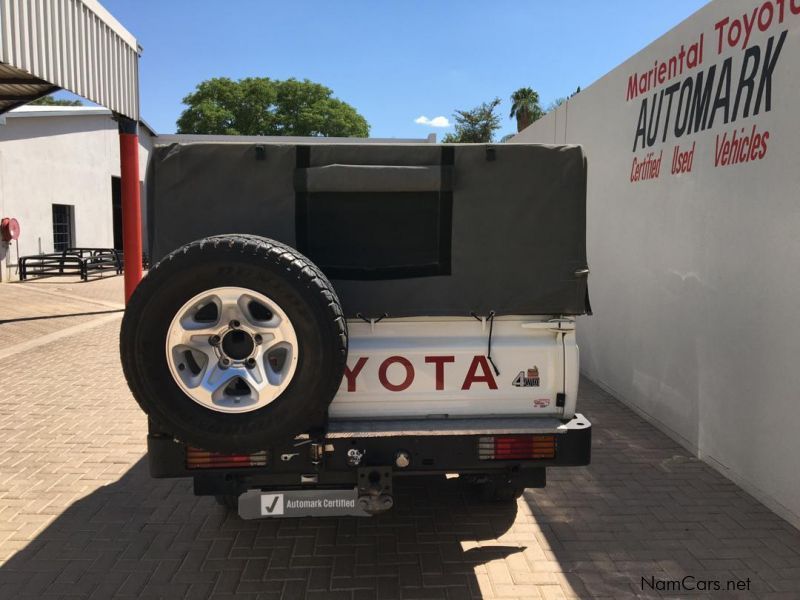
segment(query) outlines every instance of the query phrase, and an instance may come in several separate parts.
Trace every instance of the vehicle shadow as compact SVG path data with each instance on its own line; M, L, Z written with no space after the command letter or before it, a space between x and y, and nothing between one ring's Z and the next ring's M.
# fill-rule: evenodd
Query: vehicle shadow
M523 499L540 533L541 560L532 562L533 570L552 572L551 581L560 583L578 597L628 598L633 597L797 598L800 587L800 532L729 480L697 458L590 381L581 380L581 410L593 424L592 463L589 467L549 470L547 488L526 491ZM749 589L726 589L727 581L742 581ZM714 589L714 581L720 581L721 590Z
M189 480L152 480L144 458L140 460L115 483L108 485L75 502L0 568L0 598L80 597L103 598L130 596L145 598L466 598L486 595L486 565L524 551L525 544L498 542L517 518L517 503L485 504L474 498L460 482L442 477L395 480L396 507L387 514L371 518L328 518L243 521L208 498L194 497Z

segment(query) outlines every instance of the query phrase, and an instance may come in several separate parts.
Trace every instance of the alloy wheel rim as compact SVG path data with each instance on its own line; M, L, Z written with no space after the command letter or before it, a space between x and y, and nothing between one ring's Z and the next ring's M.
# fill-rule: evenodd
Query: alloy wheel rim
M277 399L293 379L298 359L298 340L291 321L279 305L265 295L247 288L237 287L221 287L208 290L194 296L179 309L170 323L166 338L166 356L170 372L178 386L195 402L210 410L226 413L244 413L260 409Z

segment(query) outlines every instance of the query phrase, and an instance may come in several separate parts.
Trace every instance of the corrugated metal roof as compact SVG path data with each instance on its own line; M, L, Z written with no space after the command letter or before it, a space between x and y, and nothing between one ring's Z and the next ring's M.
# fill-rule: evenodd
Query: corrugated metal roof
M0 63L0 113L10 110L31 100L50 93L58 89L58 87L32 76L24 71Z
M138 48L135 38L126 30L95 0L0 0L0 113L59 88L66 89L135 120L139 119L138 86Z

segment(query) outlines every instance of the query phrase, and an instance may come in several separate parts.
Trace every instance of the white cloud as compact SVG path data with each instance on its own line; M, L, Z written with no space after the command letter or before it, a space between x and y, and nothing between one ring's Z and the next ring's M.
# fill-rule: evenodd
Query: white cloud
M435 127L443 128L450 127L450 123L446 116L438 116L431 119L423 115L417 118L416 118L414 122L421 125L425 125Z

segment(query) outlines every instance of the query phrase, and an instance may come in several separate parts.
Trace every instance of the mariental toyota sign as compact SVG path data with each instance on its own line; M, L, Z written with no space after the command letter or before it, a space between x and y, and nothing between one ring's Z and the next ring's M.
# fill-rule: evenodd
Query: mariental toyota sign
M635 182L692 171L696 142L678 144L685 138L720 124L730 126L716 135L713 149L714 167L730 166L763 159L768 153L770 132L759 128L758 122L739 127L737 122L771 111L774 88L773 78L788 33L787 20L800 20L800 0L769 0L745 12L728 15L716 21L710 32L701 32L698 38L686 44L682 43L671 55L656 60L648 71L630 73L625 92L627 102L636 100L639 106L633 141L633 153L642 152L632 158L630 181ZM650 149L665 143L674 143L667 153L670 168L662 170L663 148L657 152ZM754 43L753 32L770 36ZM721 58L727 50L734 50L737 54Z

